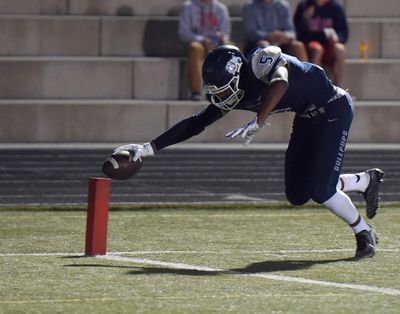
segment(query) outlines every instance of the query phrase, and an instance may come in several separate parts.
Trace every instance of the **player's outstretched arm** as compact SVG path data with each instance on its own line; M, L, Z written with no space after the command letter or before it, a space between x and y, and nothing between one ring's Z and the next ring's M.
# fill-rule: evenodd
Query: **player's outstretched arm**
M143 157L152 156L159 150L183 141L193 136L200 134L206 127L222 117L224 114L220 109L213 105L209 105L199 113L182 120L160 135L151 141L143 144L129 144L118 147L114 150L114 155L121 151L129 151L133 157L133 162Z

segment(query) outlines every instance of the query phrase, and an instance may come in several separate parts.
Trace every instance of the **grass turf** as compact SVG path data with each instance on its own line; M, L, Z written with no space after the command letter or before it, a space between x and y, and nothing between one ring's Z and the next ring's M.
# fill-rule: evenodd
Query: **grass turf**
M290 208L286 205L263 206L247 205L196 205L164 209L162 205L149 208L116 207L110 213L108 231L108 251L129 259L123 260L108 260L92 257L83 257L86 215L81 207L26 208L15 209L3 208L0 212L0 271L1 275L0 296L0 313L139 313L207 313L214 312L259 313L397 313L400 307L400 294L394 295L382 293L379 288L389 288L400 293L399 266L400 251L399 244L400 211L397 205L385 206L372 223L381 238L375 258L355 261L350 258L354 255L355 241L352 232L345 224L325 209L317 208ZM309 279L328 283L324 286L318 284L262 278L262 275L274 275ZM333 286L329 283L343 283L376 288L378 290L367 291ZM224 271L204 271L181 267L172 263L207 267Z

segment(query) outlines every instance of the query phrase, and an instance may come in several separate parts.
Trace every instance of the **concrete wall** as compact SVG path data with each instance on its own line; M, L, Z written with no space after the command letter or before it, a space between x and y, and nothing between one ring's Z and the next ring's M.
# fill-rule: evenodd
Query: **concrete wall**
M177 33L178 23L177 17L110 17L64 16L0 16L0 27L2 31L0 35L0 55L25 56L39 55L44 56L147 56L168 57L185 56L185 45L180 41ZM347 46L347 58L359 58L359 45L362 40L367 40L369 44L369 58L400 58L400 36L394 36L400 32L400 19L356 18L358 19L349 19L350 37ZM232 18L232 40L239 45L244 46L245 40L241 18Z
M400 59L390 60L380 60L378 59L373 62L364 62L359 60L355 60L346 64L346 72L343 87L350 89L351 94L358 99L367 100L400 100L400 92L398 79L400 74Z
M67 1L69 0L0 0L0 14L68 14Z
M185 0L150 0L67 0L0 0L0 14L60 14L83 15L175 15L179 14L180 8ZM400 17L400 8L398 0L357 0L339 0L344 6L349 17ZM247 0L220 0L226 4L232 16L239 16L241 13L241 8ZM288 0L293 12L294 12L298 0Z
M186 58L150 58L146 57L128 58L120 58L56 57L52 58L32 57L25 58L3 57L0 60L0 98L28 98L56 98L77 99L81 98L136 99L156 99L177 100L186 98ZM346 61L346 71L344 87L350 89L353 96L360 100L400 100L400 94L398 79L400 72L400 59L382 60L376 59L366 62L351 59Z
M206 103L156 101L122 100L118 101L106 100L74 100L70 101L62 100L16 100L0 100L0 142L140 142L150 140L182 119L202 110ZM384 142L397 143L400 135L400 130L398 126L398 118L400 114L400 102L383 103L356 102L356 113L349 142L359 142L363 143ZM200 135L189 140L188 142L226 142L225 134L229 131L244 124L253 118L253 113L242 111L234 111L208 128ZM272 125L257 135L254 142L287 142L291 131L292 113L284 113L271 116L269 121Z
M148 140L165 130L179 120L202 109L205 104L175 100L185 99L187 91L185 47L179 40L177 34L177 16L184 0L10 0L0 0L0 110L0 142L101 142L110 141L123 142ZM400 136L398 124L400 113L400 94L398 81L400 70L400 8L398 0L342 0L349 16L350 38L347 47L345 85L356 99L356 114L350 138L351 142L388 142L397 143ZM229 117L221 120L191 142L225 142L225 133L251 119L254 114L243 112L232 112ZM290 133L292 114L285 113L271 117L272 125L255 140L265 142L287 142ZM243 45L244 37L240 13L245 0L221 0L228 5L232 17L232 40ZM366 62L359 60L359 43L364 39L369 42L369 58ZM291 8L295 8L297 0L290 0Z
M99 55L100 27L100 19L92 17L62 17L40 16L0 16L0 43L0 55L8 55L17 56L22 55L29 56L36 55L59 56L94 56Z
M85 58L66 58L46 59L40 58L4 58L0 59L0 98L132 98L132 91L133 85L132 78L133 74L131 62L123 60L108 59L104 60Z

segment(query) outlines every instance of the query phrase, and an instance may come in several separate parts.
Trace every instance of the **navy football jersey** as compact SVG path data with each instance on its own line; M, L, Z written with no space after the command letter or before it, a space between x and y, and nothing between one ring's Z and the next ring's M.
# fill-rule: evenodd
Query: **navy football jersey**
M248 59L241 75L239 87L245 91L245 95L239 103L234 109L250 110L256 112L260 111L266 92L266 85L270 84L273 74L277 67L286 65L288 72L288 88L283 97L273 111L273 113L285 111L293 111L297 113L301 113L312 104L317 107L322 106L334 95L334 87L322 68L316 65L305 62L301 62L296 58L281 52L280 48L272 46L263 48L257 49Z
M282 53L279 47L271 46L257 49L245 62L243 69L240 74L239 88L245 92L243 97L233 109L246 110L252 111L258 113L262 105L265 98L268 86L272 81L281 79L274 77L275 70L281 66L285 66L288 70L288 87L284 95L272 113L287 111L293 111L297 113L301 113L311 106L319 107L324 105L331 99L336 90L322 68L313 64L299 61L298 59ZM163 148L185 140L202 132L206 127L222 117L226 112L211 103L203 110L199 113L185 119L179 122L171 128L153 140L155 147L159 150Z

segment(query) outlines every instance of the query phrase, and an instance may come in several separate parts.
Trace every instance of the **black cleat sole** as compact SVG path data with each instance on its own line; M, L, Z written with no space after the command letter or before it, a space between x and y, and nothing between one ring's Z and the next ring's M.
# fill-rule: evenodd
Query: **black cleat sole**
M366 202L366 214L369 219L374 218L380 206L379 203L380 199L379 190L380 186L383 181L384 173L383 171L377 168L373 168L366 171L370 176L370 183L363 195Z

